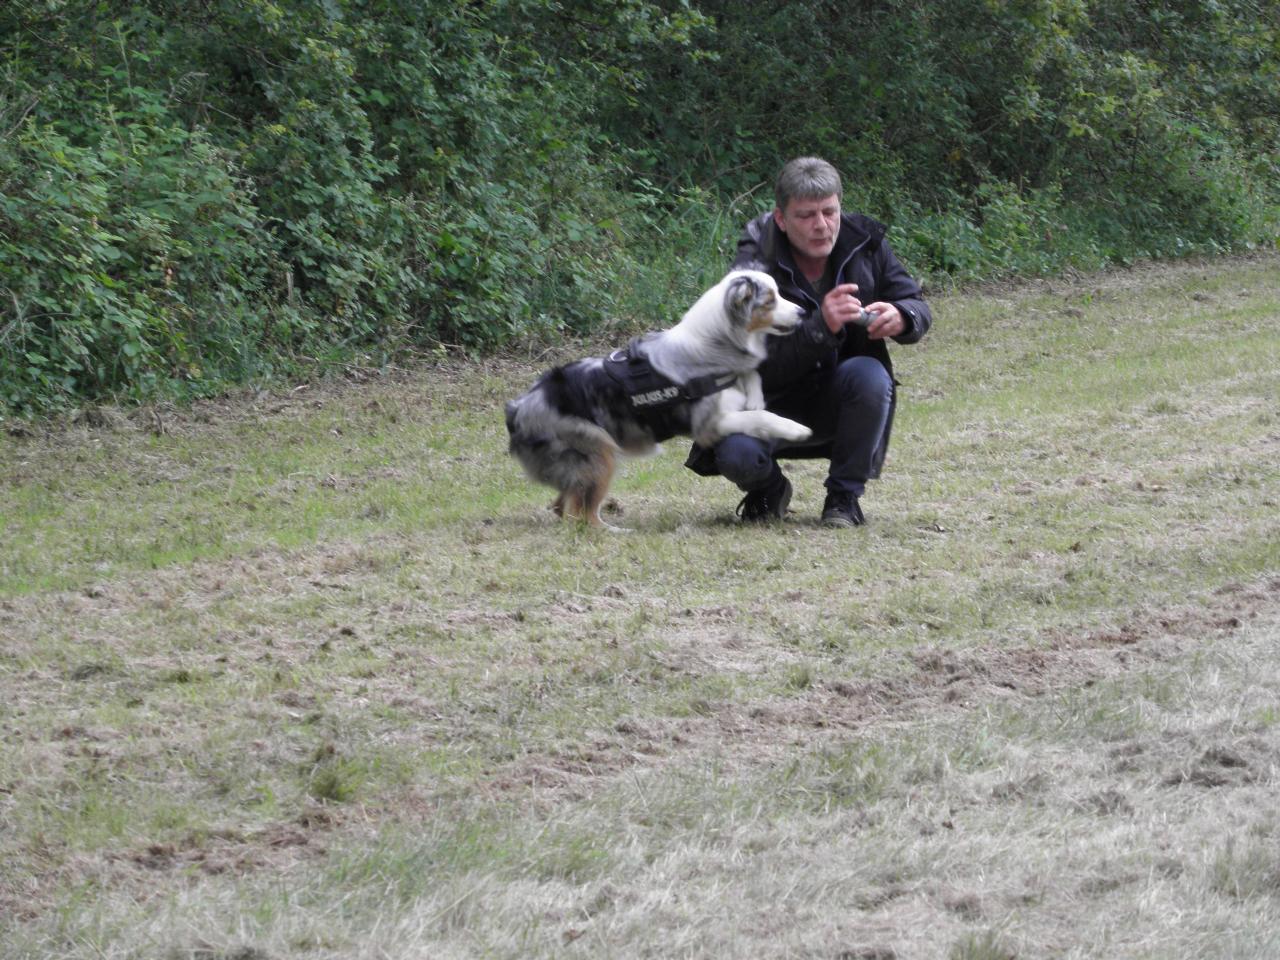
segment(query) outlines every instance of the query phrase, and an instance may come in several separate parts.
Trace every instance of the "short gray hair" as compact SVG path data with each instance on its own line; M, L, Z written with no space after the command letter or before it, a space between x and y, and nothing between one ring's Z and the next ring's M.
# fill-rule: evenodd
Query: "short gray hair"
M834 195L838 198L842 197L842 187L839 173L829 162L816 157L800 157L791 160L784 165L775 184L775 200L778 208L785 211L788 201L796 198L810 200Z

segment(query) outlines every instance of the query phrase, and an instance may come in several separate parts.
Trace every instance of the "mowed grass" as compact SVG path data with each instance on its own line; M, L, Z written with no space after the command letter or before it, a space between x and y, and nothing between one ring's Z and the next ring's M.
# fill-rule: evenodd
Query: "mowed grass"
M1280 261L1273 256L1133 271L936 298L937 327L924 344L894 352L903 393L886 475L863 500L871 524L850 532L820 528L822 465L793 464L793 515L781 526L747 529L732 521L738 491L682 469L684 444L625 466L614 491L631 535L605 535L556 521L507 455L500 407L553 359L488 361L170 411L103 412L96 427L5 427L0 456L0 943L5 957L885 957L1272 957L1280 946L1280 821L1273 802L1280 751Z

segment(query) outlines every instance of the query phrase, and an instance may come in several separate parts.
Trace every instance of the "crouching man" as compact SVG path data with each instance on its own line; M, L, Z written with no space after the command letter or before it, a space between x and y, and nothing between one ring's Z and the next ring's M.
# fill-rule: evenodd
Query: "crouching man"
M736 511L745 522L779 520L786 514L793 488L778 463L779 459L818 458L830 460L821 522L830 527L853 527L866 522L859 502L869 480L879 477L887 448L895 406L895 384L887 343L916 344L931 327L931 314L921 290L885 242L885 226L868 217L841 211L842 186L838 171L822 159L805 157L792 160L782 168L775 187L775 208L746 224L733 266L756 265L776 278L781 296L810 309L800 329L790 337L770 338L768 357L760 369L767 409L811 427L814 436L803 444L764 441L741 434L728 435L711 450L694 446L685 465L703 476L722 474L746 492Z

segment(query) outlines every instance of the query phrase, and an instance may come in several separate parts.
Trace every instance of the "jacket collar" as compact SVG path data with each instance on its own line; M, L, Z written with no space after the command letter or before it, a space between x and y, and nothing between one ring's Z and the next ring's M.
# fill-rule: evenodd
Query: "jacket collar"
M837 265L837 276L852 256L865 247L874 250L879 246L887 230L884 224L862 214L841 212L841 228L830 257ZM762 255L768 260L778 264L795 278L798 272L787 236L778 228L771 211L759 218L761 239L760 248Z

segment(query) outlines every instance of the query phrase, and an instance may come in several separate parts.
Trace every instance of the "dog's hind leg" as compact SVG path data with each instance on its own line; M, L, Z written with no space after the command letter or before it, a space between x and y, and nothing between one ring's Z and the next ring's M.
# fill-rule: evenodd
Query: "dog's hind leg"
M564 491L552 506L556 515L566 520L574 520L586 522L584 503L584 491L577 489Z
M593 461L591 482L585 493L583 505L586 522L591 526L617 530L621 529L610 524L601 517L600 510L606 498L617 465L614 447L602 447Z
M591 526L617 532L630 532L623 528L612 525L601 517L600 510L606 498L617 464L615 447L603 445L593 453L583 479L583 485L569 493L569 501L572 507L571 515Z
M550 507L557 516L567 520L576 520L588 525L615 529L599 515L616 468L619 447L610 435L598 425L576 417L567 417L560 421L546 446L547 450L529 458L533 465L526 467L535 479L559 491Z

